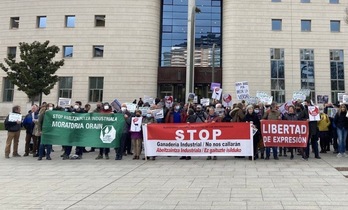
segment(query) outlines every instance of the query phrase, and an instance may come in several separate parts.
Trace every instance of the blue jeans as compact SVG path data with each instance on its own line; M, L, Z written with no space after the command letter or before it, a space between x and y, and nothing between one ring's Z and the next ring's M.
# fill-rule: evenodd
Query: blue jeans
M39 157L42 158L44 153L45 148L46 146L46 157L50 157L50 156L52 149L52 145L48 145L40 144L39 149Z
M338 144L338 152L341 153L345 153L346 149L346 143L347 133L347 129L343 128L338 128L337 126L337 132L338 140L337 138Z
M273 157L276 158L278 156L277 153L277 147L270 147L266 147L266 157L268 157L269 159L270 155L270 149L272 148L273 153Z

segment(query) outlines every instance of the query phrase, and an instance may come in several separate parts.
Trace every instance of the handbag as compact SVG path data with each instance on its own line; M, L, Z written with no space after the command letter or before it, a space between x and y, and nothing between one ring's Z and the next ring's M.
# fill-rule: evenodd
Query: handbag
M37 125L36 122L33 130L33 133L31 133L35 136L41 136L41 133L39 131L38 123Z

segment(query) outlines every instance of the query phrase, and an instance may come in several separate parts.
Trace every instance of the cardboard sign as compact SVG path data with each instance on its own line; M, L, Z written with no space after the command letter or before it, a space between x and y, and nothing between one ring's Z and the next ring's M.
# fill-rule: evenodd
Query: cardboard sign
M173 96L165 96L165 105L167 108L171 108L173 106L173 102L174 100Z
M222 89L218 87L216 88L215 88L212 95L212 99L219 100L220 100L222 93Z
M221 84L219 83L211 83L210 90L212 91L216 88L220 88L221 86Z
M230 108L233 104L232 103L232 96L229 94L226 93L222 95L222 102L223 106L227 107L229 106Z
M336 108L328 108L328 113L327 113L330 118L334 118L338 111L338 109Z
M156 109L152 110L153 115L155 119L163 119L164 118L164 114L163 109Z
M130 130L132 132L139 132L141 131L142 123L142 117L132 117L131 121L131 125Z
M209 106L210 103L210 99L208 98L203 98L200 100L200 104L204 106Z
M328 95L317 95L317 101L318 105L320 103L328 103L328 97L329 99Z
M110 105L114 108L113 109L117 111L118 112L122 111L121 110L121 103L116 99L114 99L113 103L112 101Z
M134 113L137 108L137 105L132 103L126 103L127 109L129 112Z
M294 91L293 94L292 100L295 101L300 101L302 102L306 100L306 95L302 92L298 91Z
M320 111L318 106L308 106L309 121L319 121L320 119Z
M22 115L17 113L9 113L9 117L8 121L11 122L23 121L22 120Z
M240 82L236 82L235 84L237 99L240 100L245 100L249 98L249 88L248 83L247 81L244 81Z
M72 105L71 104L71 98L59 98L58 101L58 106L60 107L64 107Z

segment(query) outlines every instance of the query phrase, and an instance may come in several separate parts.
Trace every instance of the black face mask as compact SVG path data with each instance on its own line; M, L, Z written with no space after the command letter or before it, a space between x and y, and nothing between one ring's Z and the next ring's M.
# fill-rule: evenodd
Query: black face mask
M140 117L141 115L140 114L136 114L136 117Z

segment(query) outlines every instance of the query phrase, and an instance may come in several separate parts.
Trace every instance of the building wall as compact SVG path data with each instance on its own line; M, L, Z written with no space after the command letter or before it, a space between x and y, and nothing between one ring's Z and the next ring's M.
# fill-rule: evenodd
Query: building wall
M57 45L62 49L62 45L74 45L73 58L65 58L65 65L57 71L57 76L73 76L73 82L72 101L78 100L88 104L88 79L93 76L104 77L104 92L103 101L110 102L117 97L122 102L130 102L145 95L156 96L157 92L157 73L159 49L160 9L160 1L156 0L101 0L97 1L89 0L79 0L71 1L67 0L53 1L29 0L25 1L17 0L2 0L0 4L0 58L5 58L8 46L18 46L18 42L28 42L49 40L51 44ZM30 105L24 93L15 91L13 103L3 103L1 96L0 108L0 116L6 115L13 105L21 105L23 114L29 109ZM104 58L93 58L92 45L104 45ZM58 97L58 84L48 96L44 96L43 101L57 103ZM106 15L106 27L94 27L94 15ZM75 28L65 28L65 15L76 15ZM36 16L47 16L47 28L36 28ZM20 17L19 29L10 29L10 17ZM0 90L2 96L3 82L2 78L6 76L5 72L0 71ZM61 50L56 58L61 59L63 55ZM20 51L17 47L17 59Z
M225 0L223 3L223 88L225 92L231 92L236 99L235 88L235 82L244 81L248 81L251 95L255 96L257 90L270 93L270 48L285 48L285 86L286 100L291 100L293 91L297 91L301 88L300 71L300 49L307 48L314 49L315 71L315 84L316 94L321 95L329 95L331 101L330 72L330 64L329 49L343 49L347 55L347 26L344 20L347 0L340 0L340 4L329 4L329 0L312 0L311 3L300 3L300 0L283 0L280 2L271 2L271 0L255 0L233 1ZM311 32L301 32L301 19L307 19L312 20L312 28ZM330 20L341 20L341 31L336 33L330 32ZM272 31L271 26L271 19L282 19L282 31ZM345 69L347 69L347 56L345 56ZM347 89L347 82L344 87Z

